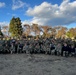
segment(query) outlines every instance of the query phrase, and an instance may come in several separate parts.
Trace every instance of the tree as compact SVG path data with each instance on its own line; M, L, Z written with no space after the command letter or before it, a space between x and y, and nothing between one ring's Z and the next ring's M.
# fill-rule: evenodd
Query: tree
M67 28L65 27L61 27L58 31L56 37L59 38L64 38L66 34L67 30Z
M48 32L49 26L41 26L43 33L43 37L47 38L49 36Z
M54 38L56 34L56 29L53 27L49 27L48 31L50 32L50 37L53 37Z
M9 32L10 32L12 37L16 37L17 38L21 37L22 33L23 33L23 29L21 23L22 25L20 18L19 17L17 18L13 17L10 22L9 27Z
M4 36L3 35L2 31L1 30L1 26L0 29L0 37Z
M70 28L66 34L69 38L75 38L76 36L76 28L71 28L71 30Z
M38 24L33 24L32 27L31 27L33 32L35 33L36 39L38 39L38 37L40 34L40 26L39 28Z
M30 25L26 24L24 26L24 30L23 35L27 37L26 38L30 35L31 31Z
M8 24L7 26L3 26L2 29L4 33L9 35L8 30L9 29Z

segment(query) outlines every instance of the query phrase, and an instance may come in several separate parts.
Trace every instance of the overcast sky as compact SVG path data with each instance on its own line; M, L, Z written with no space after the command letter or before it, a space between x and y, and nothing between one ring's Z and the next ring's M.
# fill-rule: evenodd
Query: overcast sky
M76 27L76 0L0 0L0 23L1 27L3 25L8 25L10 21L13 16L17 17L21 17L20 18L22 22L22 24L27 24L25 23L29 24L36 23L40 25L47 25L51 26L49 25L54 26L61 25L69 27L67 28Z

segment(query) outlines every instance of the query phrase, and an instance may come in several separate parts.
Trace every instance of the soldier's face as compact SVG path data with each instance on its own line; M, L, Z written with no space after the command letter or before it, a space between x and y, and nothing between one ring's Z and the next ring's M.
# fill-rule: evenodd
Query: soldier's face
M65 46L67 46L66 42L64 45Z

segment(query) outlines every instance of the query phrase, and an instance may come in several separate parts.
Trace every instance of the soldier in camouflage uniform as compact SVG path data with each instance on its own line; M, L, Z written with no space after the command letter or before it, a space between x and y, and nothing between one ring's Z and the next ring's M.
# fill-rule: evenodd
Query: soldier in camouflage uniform
M46 48L46 54L50 54L50 45L47 45Z
M0 53L1 55L4 51L2 44L0 44Z
M60 43L56 43L58 44L55 46L56 55L61 55L62 45Z
M13 43L11 43L10 52L12 55L15 51L15 47Z
M4 47L4 52L5 54L10 53L10 49L7 43L6 43Z
M26 53L27 48L26 43L25 43L23 47L23 51L22 49L23 53Z

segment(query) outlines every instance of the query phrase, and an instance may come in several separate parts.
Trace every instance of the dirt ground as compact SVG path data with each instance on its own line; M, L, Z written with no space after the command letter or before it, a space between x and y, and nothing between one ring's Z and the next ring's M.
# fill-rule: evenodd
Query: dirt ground
M8 54L4 55L0 54L0 75L76 75L76 59L75 57L71 57L65 58L67 57L54 56L50 55L36 54L32 55L28 54Z

